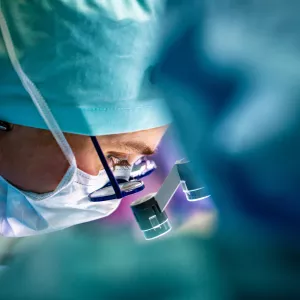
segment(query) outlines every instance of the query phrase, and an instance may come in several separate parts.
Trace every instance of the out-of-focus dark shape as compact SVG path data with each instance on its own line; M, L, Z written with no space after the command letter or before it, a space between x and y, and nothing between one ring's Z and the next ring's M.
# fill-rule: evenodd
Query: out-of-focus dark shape
M147 299L194 299L200 297L203 293L218 294L221 290L209 291L209 283L215 275L213 270L204 266L213 261L210 257L215 255L203 246L198 247L196 238L183 237L179 240L168 240L161 243L154 243L137 246L129 236L121 236L116 234L109 237L98 232L97 238L94 234L89 234L85 231L80 232L75 228L51 235L43 239L38 247L31 249L30 253L20 253L10 269L2 276L1 284L0 295L1 300L10 299L46 299Z
M18 254L10 268L2 273L0 279L0 299L28 300L77 299L122 299L195 300L202 299L207 300L294 299L299 299L300 293L299 279L300 245L283 236L273 237L244 230L234 236L225 234L214 238L204 239L194 236L183 236L152 243L148 243L138 245L127 235L121 236L112 231L110 238L97 230L97 237L92 229L81 231L79 227L46 236L37 244Z
M220 223L223 229L233 230L242 226L252 226L272 231L285 230L292 232L300 232L300 192L299 188L300 168L300 114L299 63L300 53L295 47L299 42L300 21L295 12L296 1L248 1L169 1L170 5L164 28L173 28L164 33L160 58L152 77L153 83L161 87L171 110L184 147L195 167L195 174L205 182L220 212Z

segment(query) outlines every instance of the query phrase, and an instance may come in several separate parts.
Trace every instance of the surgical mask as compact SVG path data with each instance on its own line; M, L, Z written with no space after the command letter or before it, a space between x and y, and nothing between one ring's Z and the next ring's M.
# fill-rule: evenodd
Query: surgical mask
M120 203L121 199L117 199L103 202L91 202L88 195L94 191L106 185L109 180L104 169L96 176L89 175L77 168L75 174L70 166L59 186L54 192L46 194L36 194L19 190L0 176L0 213L1 221L0 234L5 236L14 237L26 236L55 231L78 224L105 217L109 215L116 210ZM123 178L127 178L126 173L130 175L130 168L117 171L124 174Z
M0 177L0 219L1 223L0 232L1 235L12 237L18 237L50 232L68 227L77 224L105 217L111 214L119 206L121 199L117 199L101 202L91 202L88 195L98 189L106 185L109 181L105 171L101 171L97 176L92 176L83 172L77 168L75 157L66 139L43 97L32 81L28 77L23 70L18 60L10 33L3 15L0 10L0 25L6 48L11 62L24 87L27 91L45 122L50 130L70 165L68 170L58 186L53 192L42 194L37 194L23 191L15 187L5 180L4 178ZM118 173L118 178L129 179L131 168L119 168L114 171Z

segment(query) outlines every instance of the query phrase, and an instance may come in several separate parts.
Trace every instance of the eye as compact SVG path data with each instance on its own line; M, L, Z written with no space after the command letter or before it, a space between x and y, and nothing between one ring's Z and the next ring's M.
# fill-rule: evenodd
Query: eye
M124 166L129 167L130 165L127 159L128 158L113 156L115 155L108 155L107 158L109 164L114 170L116 166Z

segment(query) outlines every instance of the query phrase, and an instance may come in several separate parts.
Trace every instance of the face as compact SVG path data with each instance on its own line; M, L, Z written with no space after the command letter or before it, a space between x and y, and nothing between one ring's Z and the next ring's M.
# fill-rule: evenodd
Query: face
M15 126L11 132L0 132L0 175L20 189L40 193L46 193L54 190L68 169L69 165L52 135L50 131L20 126ZM142 156L152 155L155 151L159 143L167 128L167 126L141 131L129 133L101 136L96 137L108 161L111 166L122 164L131 165ZM87 173L96 176L103 167L89 137L80 135L69 134L65 134L76 158L78 168Z

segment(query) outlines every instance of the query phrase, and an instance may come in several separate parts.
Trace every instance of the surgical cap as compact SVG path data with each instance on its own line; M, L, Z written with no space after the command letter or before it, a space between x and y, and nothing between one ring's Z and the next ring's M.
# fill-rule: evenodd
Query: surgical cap
M159 23L164 1L158 0L137 1L85 0L80 1L64 0L25 1L17 0L1 0L1 9L5 18L21 65L24 71L37 87L48 104L62 131L87 135L99 135L129 132L154 128L167 124L171 121L163 100L158 92L151 86L150 79L153 57L158 38ZM3 38L0 33L0 120L31 127L47 129L46 125L40 116L31 99L23 87L10 62Z

